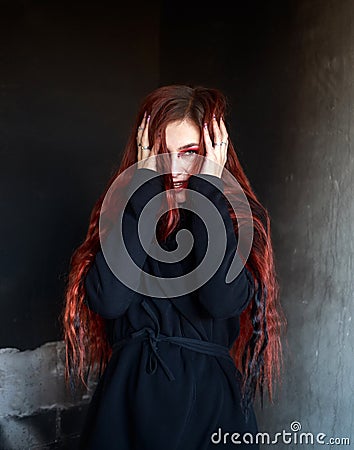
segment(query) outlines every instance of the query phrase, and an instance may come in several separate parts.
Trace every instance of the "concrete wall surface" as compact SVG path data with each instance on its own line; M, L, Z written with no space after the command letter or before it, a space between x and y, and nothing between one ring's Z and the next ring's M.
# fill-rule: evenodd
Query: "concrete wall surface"
M34 350L20 351L13 348L1 349L0 354L0 449L6 450L63 448L75 448L80 432L85 411L95 385L94 383L89 382L89 390L81 389L71 390L64 380L64 366L65 350L63 341L49 342Z

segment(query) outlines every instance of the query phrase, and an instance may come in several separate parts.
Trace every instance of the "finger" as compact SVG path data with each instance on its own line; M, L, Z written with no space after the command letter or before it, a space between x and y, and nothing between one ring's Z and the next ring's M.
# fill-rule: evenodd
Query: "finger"
M146 120L146 124L142 134L140 144L138 144L141 154L141 159L146 159L150 156L151 149L149 145L148 133L149 129L148 125L149 125L150 116L148 116Z
M228 145L228 133L224 122L222 118L220 118L220 122L221 140L221 149L225 154L227 153Z
M223 149L226 153L229 143L229 136L226 128L225 123L221 117L220 120L220 127L221 135L222 151Z
M212 149L213 147L209 132L208 128L208 124L206 123L204 123L203 132L204 140L206 148L208 151Z
M146 116L147 114L145 110L142 121L140 125L140 127L144 128L146 124Z
M141 143L144 147L149 146L149 141L148 137L149 127L150 116L149 115L146 119L146 123L145 124L144 129L142 132L141 141L140 141Z
M136 137L136 141L138 148L138 161L140 161L142 160L141 143L141 138L143 134L144 128L145 130L146 120L146 110L144 113L143 119L140 124L138 128L138 131Z
M145 128L146 124L146 112L145 110L143 117L143 118L138 128L136 140L137 140L138 155L137 156L138 161L140 161L142 158L142 154L141 143L143 132Z
M138 137L138 152L140 159L145 159L149 156L150 152L149 141L149 122L150 116L144 118L142 123L144 124L144 128L141 132L140 137Z
M145 112L142 120L139 126L138 125L137 136L137 143L139 144L141 140L142 135L146 125L146 112Z
M214 141L214 147L217 149L222 140L221 137L221 132L215 116L214 114L212 122L213 127ZM216 143L217 145L216 147L215 145Z
M220 118L220 129L221 133L222 141L228 141L228 133L224 122L222 118Z

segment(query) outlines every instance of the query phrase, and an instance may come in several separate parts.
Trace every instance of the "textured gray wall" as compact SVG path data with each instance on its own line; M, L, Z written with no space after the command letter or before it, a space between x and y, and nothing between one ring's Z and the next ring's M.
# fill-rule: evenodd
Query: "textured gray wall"
M326 0L321 2L313 1L299 1L293 11L292 21L284 40L273 31L267 51L259 68L261 80L265 74L266 88L270 88L278 106L283 106L277 111L276 118L281 113L281 121L268 119L260 134L271 136L272 156L268 165L266 155L261 155L267 173L259 182L259 187L271 210L281 286L282 301L288 320L288 349L285 362L286 367L281 395L277 404L258 413L261 429L273 432L289 429L290 423L295 420L301 423L303 432L326 433L325 443L331 437L351 437L351 446L354 446L354 343L353 329L354 309L354 118L354 2ZM250 157L256 157L262 153L261 146L255 146ZM343 444L333 448L349 448ZM299 448L294 444L285 448ZM318 444L311 448L323 448Z
M84 413L95 386L91 381L88 392L84 389L72 392L67 389L64 379L64 359L65 351L63 342L52 342L44 345L34 350L20 351L16 349L1 349L0 354L0 381L1 391L0 414L0 449L5 450L14 450L58 448L75 448Z

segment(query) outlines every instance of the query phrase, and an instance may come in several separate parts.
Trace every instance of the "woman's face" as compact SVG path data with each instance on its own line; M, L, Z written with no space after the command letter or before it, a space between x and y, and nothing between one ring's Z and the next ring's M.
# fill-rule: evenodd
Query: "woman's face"
M200 131L196 124L189 119L186 119L169 123L166 128L166 145L171 157L171 172L174 184L175 194L177 203L183 203L186 199L186 189L189 177L193 174L192 167L196 160L196 154L198 154L200 137ZM182 184L178 183L180 182L185 182Z

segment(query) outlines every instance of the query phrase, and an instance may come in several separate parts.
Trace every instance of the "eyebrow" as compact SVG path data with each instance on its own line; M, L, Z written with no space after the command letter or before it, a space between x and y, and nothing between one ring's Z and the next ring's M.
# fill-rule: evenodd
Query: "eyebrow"
M188 144L187 144L178 148L178 150L189 149L187 148L194 147L199 147L199 143L190 143Z

